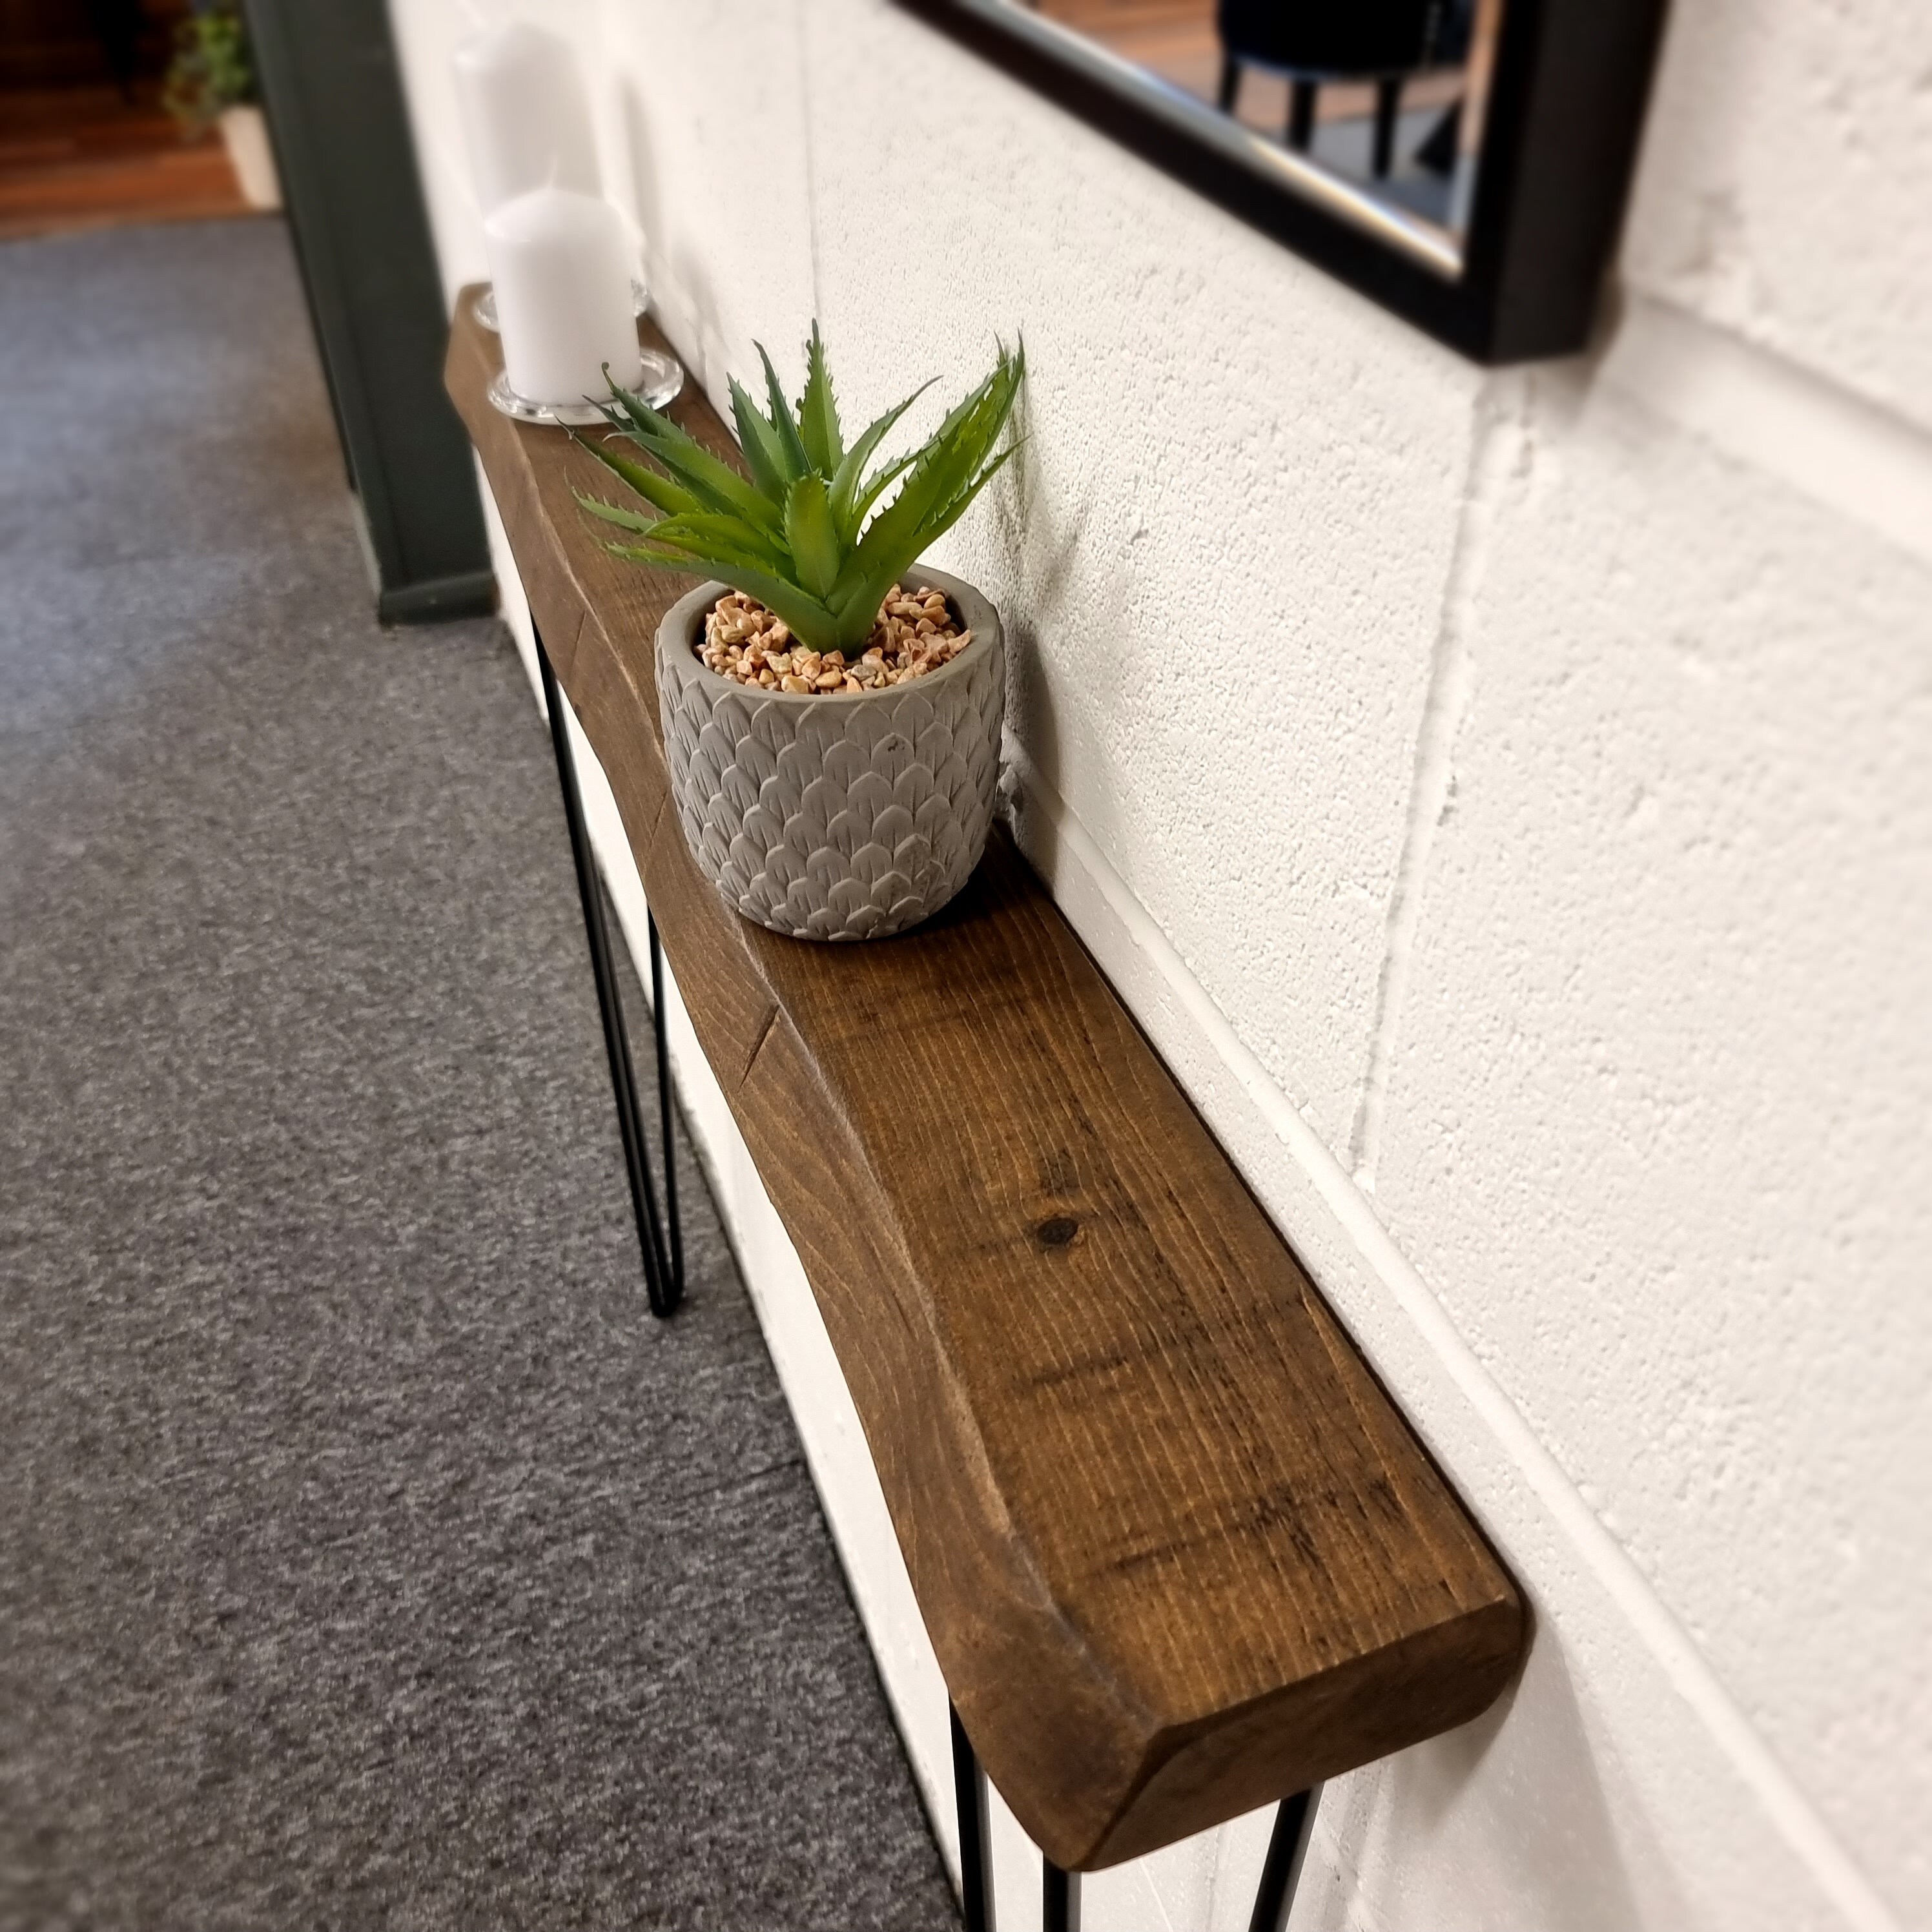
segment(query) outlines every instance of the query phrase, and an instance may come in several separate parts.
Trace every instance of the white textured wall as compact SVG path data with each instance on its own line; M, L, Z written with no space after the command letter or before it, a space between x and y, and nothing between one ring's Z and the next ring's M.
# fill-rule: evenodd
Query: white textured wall
M614 190L642 220L659 313L714 394L760 336L788 362L812 314L826 326L848 413L880 407L938 369L958 388L1022 328L1034 370L1024 468L949 542L950 558L1000 600L1020 640L1012 740L1021 836L1076 924L1526 1582L1537 1608L1534 1650L1514 1696L1478 1725L1330 1787L1296 1932L1755 1932L1932 1925L1932 14L1906 0L1678 0L1624 248L1613 328L1592 358L1491 376L1458 361L878 0L530 0L586 52ZM788 1249L691 1053L685 1083L920 1772L942 1793L943 1711L854 1427ZM1256 1820L1093 1887L1092 1932L1241 1925L1262 1826ZM459 0L394 0L448 282L479 272L446 70ZM1004 1932L1037 1922L1035 1889L1013 1884Z

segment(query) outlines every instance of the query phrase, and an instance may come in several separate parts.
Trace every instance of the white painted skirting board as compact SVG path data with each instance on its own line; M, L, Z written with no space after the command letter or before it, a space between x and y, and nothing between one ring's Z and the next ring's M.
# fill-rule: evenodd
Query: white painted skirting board
M1441 1931L1549 1932L1571 1924L1576 1899L1552 1882L1574 1840L1578 1882L1608 1888L1615 1900L1600 1923L1658 1928L1729 1922L1724 1895L1686 1898L1681 1878L1702 1866L1772 1874L1790 1907L1780 1932L1819 1926L1900 1932L1899 1924L1711 1669L1701 1652L1458 1332L1441 1303L1390 1238L1367 1193L1255 1060L1082 826L1010 742L1009 806L1022 849L1527 1588L1537 1615L1536 1641L1522 1682L1498 1711L1474 1725L1330 1786L1292 1925L1375 1928L1390 1865L1432 1861L1468 1915ZM856 1416L804 1275L692 1033L673 982L667 1019L680 1100L799 1428L807 1460L936 1832L957 1874L945 1699ZM1270 1822L1266 1813L1085 1882L1085 1922L1095 1932L1238 1932L1246 1926ZM572 719L588 820L634 959L646 958L644 897L608 783ZM1000 1932L1028 1932L1040 1922L1038 1858L997 1802L993 1835ZM1601 1828L1580 1834L1568 1814L1537 1840L1534 1809L1516 1810L1525 1787L1574 1788L1580 1780ZM485 489L506 610L541 703L526 608Z

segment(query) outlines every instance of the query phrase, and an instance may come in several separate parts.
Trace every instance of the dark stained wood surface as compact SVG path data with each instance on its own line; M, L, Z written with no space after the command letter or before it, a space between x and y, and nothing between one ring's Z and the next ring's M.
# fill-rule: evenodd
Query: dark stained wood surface
M989 1774L1029 1832L1058 1864L1090 1869L1146 1852L1474 1718L1507 1683L1523 1643L1523 1611L1510 1578L1003 832L962 898L920 931L885 943L832 947L782 939L742 921L695 872L668 802L651 658L657 620L686 584L612 559L568 493L605 475L559 432L512 424L484 400L499 349L471 320L466 294L450 350L448 385L478 446L557 674L607 772L696 1032L804 1264L864 1424L914 1586L948 1684ZM736 446L692 383L673 410L687 429L736 461Z

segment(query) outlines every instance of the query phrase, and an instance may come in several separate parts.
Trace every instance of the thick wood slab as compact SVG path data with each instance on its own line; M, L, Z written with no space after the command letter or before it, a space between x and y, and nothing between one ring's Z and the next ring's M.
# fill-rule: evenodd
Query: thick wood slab
M1523 1640L1523 1611L1510 1580L1046 896L1003 836L953 908L918 933L870 946L818 946L769 935L729 910L690 864L668 800L651 662L656 622L684 585L610 557L568 492L605 474L558 432L513 425L484 400L498 346L472 322L466 295L449 353L448 387L478 446L558 675L610 779L697 1033L805 1265L857 1405L932 1640L970 1735L1000 1791L1049 1857L1088 1868L1138 1855L1467 1720L1490 1704L1512 1673ZM729 434L692 385L674 410L688 429L736 460Z

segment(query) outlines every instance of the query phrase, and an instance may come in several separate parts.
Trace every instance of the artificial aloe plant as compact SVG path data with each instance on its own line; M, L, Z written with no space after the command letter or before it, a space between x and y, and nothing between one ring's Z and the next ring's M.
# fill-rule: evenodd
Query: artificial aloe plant
M730 392L748 478L710 454L663 414L614 384L604 413L614 428L656 460L662 474L600 443L585 446L662 515L656 518L579 493L583 508L649 541L608 546L620 556L683 573L705 569L772 610L808 649L856 652L873 628L883 598L934 541L952 526L1014 452L994 454L1024 376L1024 350L1000 350L993 372L954 409L925 446L866 473L882 440L923 389L880 416L847 449L816 322L807 346L807 379L795 409L787 404L778 377L760 344L770 409L762 413L735 379ZM872 514L883 493L903 476L892 501Z

